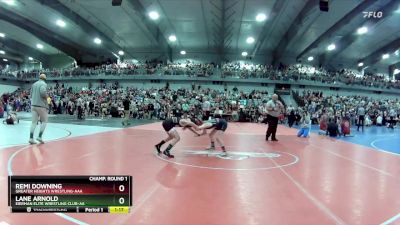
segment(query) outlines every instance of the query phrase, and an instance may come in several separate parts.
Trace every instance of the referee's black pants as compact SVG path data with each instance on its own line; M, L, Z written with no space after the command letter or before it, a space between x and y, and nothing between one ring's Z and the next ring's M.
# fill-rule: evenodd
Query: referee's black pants
M395 121L393 116L390 116L389 127L390 128L394 129L394 127L396 123L396 121Z
M209 120L210 115L211 115L210 111L204 111L202 119L204 121Z
M276 133L279 119L277 118L279 117L270 116L272 115L267 115L268 127L266 134L266 139L267 141L272 134L272 140L276 140Z
M364 126L365 116L363 115L359 115L358 123L357 130L358 132L361 125L362 128L362 131L364 131Z

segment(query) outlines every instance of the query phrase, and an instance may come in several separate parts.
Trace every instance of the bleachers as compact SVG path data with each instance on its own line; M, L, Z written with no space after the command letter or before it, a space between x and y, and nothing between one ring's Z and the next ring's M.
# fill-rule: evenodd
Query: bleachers
M344 69L337 71L329 72L321 68L317 69L302 65L295 65L278 69L268 65L261 65L245 64L245 65L229 63L225 64L219 69L213 63L207 64L196 64L188 62L186 63L172 63L164 65L160 63L145 63L139 64L128 63L104 65L93 68L72 68L60 70L56 69L52 69L25 71L1 72L0 76L9 78L16 77L21 80L33 80L37 78L39 73L43 72L47 74L49 79L64 80L78 78L114 79L133 78L140 76L156 76L160 77L181 76L192 78L209 78L225 80L252 80L257 79L275 82L285 82L294 84L299 83L308 83L316 85L354 87L364 87L373 89L392 90L400 90L400 81L391 81L380 74L368 74L362 75L351 70Z

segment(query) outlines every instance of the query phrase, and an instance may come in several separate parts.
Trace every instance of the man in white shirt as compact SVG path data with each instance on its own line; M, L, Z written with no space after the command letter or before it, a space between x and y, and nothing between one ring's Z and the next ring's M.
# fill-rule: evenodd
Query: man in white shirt
M77 115L78 119L83 119L83 101L81 97L79 95L78 98L76 102L77 110Z
M40 143L44 143L42 139L42 136L45 130L47 124L48 116L48 110L49 106L47 102L48 95L47 92L47 85L45 82L46 78L46 74L40 74L39 79L32 85L30 97L31 97L32 115L32 121L30 131L30 135L29 144L36 144L33 138L35 129L39 120L41 121L41 125L39 135L37 139Z
M382 126L383 118L381 114L379 114L376 120L377 127L378 126Z
M291 103L287 109L287 113L290 114L294 109L294 107L292 105Z
M389 128L395 129L394 128L394 127L396 123L395 119L397 115L395 114L397 114L394 108L392 107L389 111L389 115L390 119L389 124Z
M203 120L208 120L210 116L211 107L211 103L205 98L203 104L202 103L203 116Z
M359 131L360 126L362 127L362 131L364 131L364 123L366 111L364 107L363 108L363 103L361 103L361 104L357 110L358 120L357 132L358 131Z
M279 119L278 118L280 114L284 107L282 103L278 100L278 95L274 93L271 100L267 102L266 106L267 112L267 116L268 128L266 134L266 141L268 141L269 137L272 136L271 139L273 141L277 141L276 136L277 128Z

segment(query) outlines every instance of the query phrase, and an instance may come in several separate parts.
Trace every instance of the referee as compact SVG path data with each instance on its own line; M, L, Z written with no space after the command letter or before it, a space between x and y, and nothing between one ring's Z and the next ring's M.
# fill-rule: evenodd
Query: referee
M43 144L42 136L47 124L49 106L47 102L47 98L48 96L46 91L47 89L47 85L45 82L46 78L46 74L40 74L39 80L35 82L32 86L30 95L31 97L31 101L32 109L31 107L32 115L32 121L30 131L30 135L29 144L36 144L33 138L34 132L36 127L39 120L41 121L41 125L39 135L36 140Z
M123 102L124 112L124 118L122 122L123 127L124 126L128 126L129 124L128 120L129 122L130 110L130 101L129 96L128 94Z
M364 131L364 124L366 112L365 108L363 106L364 102L362 102L357 110L358 119L357 130L358 132L361 125L362 128L362 131Z
M271 139L273 141L278 141L278 139L276 139L276 133L279 119L278 118L281 112L282 107L283 109L283 105L278 99L278 95L274 93L271 100L267 102L266 106L267 112L267 116L268 128L266 134L266 141L268 141L269 137L272 136Z

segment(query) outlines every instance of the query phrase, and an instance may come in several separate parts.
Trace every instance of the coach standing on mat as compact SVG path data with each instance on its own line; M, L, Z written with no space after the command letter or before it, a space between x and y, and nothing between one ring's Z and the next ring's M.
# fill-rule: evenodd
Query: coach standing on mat
M29 144L36 144L33 138L34 132L37 124L40 119L41 125L39 135L37 139L40 143L44 143L42 139L42 136L47 124L49 106L47 102L47 85L45 82L46 78L46 74L40 74L39 80L32 85L31 92L32 117L32 122L30 130L30 135Z
M271 100L267 102L266 108L267 110L267 116L268 128L266 134L266 141L268 141L269 137L272 136L271 140L274 141L278 141L276 138L276 134L278 123L278 118L280 113L283 108L283 104L278 100L278 95L274 93Z

